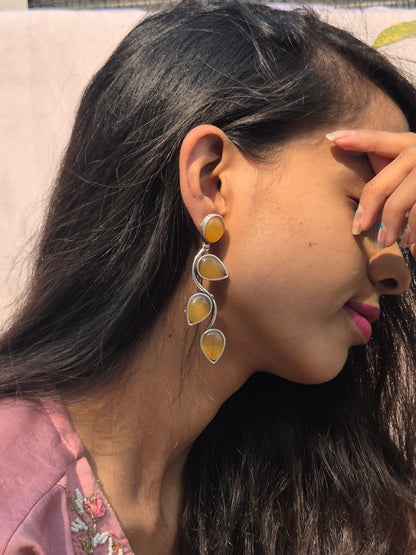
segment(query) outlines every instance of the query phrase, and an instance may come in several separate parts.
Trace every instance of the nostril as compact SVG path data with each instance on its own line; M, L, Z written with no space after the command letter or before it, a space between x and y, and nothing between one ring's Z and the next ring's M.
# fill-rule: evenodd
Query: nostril
M379 282L383 287L386 291L393 291L397 289L399 285L397 281L393 278L386 278L388 279L384 279Z
M393 247L381 250L374 250L368 262L368 276L370 280L382 295L396 295L404 292L409 286L411 279L411 275L409 270L397 245Z

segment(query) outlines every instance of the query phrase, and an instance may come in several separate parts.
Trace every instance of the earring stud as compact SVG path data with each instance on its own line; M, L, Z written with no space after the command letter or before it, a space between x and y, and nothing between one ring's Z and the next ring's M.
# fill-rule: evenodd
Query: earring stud
M200 231L201 235L205 242L210 244L218 241L223 236L225 229L225 224L224 220L221 215L215 214L208 214L202 221L200 225Z

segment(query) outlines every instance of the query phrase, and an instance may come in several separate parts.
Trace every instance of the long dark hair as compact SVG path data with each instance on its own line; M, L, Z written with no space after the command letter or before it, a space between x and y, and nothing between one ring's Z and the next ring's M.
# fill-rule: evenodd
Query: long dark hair
M408 119L411 129L416 129L416 94L412 86L378 53L346 33L320 21L310 11L279 11L266 6L229 0L225 2L185 2L145 19L128 35L86 89L50 205L27 298L12 325L0 341L0 395L76 395L116 378L126 357L140 345L171 298L198 238L182 203L178 185L178 160L181 143L187 132L198 124L209 123L220 127L245 154L255 160L298 133L333 124L353 122L365 106L372 86L378 87L396 102ZM266 374L255 375L225 405L194 445L186 465L184 504L179 536L180 554L404 554L412 549L412 533L416 530L415 435L414 401L415 345L414 284L403 297L384 299L382 315L369 346L352 349L344 371L330 383L317 386L296 385Z

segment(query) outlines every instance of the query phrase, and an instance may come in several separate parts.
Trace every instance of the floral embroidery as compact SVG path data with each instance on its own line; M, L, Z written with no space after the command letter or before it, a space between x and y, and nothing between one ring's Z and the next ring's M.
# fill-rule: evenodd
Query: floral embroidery
M95 496L85 498L85 506L91 517L93 519L97 520L103 517L105 513L105 508L101 496L98 494L93 495Z
M97 532L97 523L102 519L106 512L106 507L102 497L99 493L95 493L91 496L85 498L77 487L74 493L74 497L68 496L68 508L78 516L71 522L71 530L74 542L78 542L83 552L89 555L94 555L94 550L99 546L107 546L107 555L124 555L123 547L125 540L115 542L112 531Z

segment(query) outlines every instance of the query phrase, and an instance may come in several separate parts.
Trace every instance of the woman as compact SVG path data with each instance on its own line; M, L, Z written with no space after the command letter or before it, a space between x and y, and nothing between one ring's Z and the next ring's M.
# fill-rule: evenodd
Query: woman
M414 414L414 297L410 274L396 241L403 235L404 247L416 241L415 135L416 92L380 54L311 14L232 2L210 4L187 2L147 18L130 33L91 82L84 95L52 199L27 297L1 344L2 491L0 536L4 553L242 553L407 553L413 550L416 509Z

